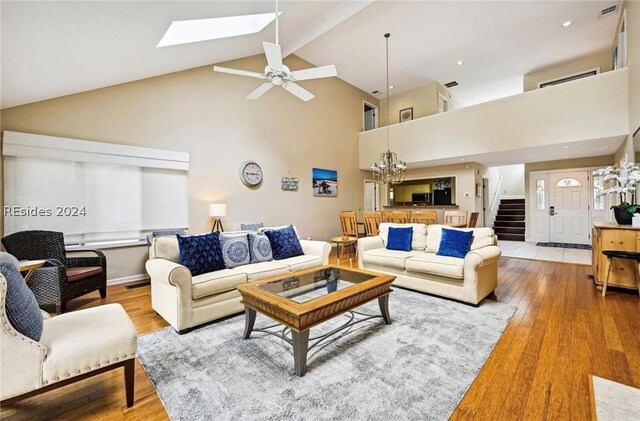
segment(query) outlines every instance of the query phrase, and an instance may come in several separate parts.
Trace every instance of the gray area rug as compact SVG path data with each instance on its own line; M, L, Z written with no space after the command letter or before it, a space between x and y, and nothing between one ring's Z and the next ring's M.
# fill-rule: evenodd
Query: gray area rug
M301 378L294 375L292 348L280 338L255 331L249 340L241 339L245 322L242 315L204 326L180 336L171 327L139 337L139 358L152 381L171 419L178 420L446 420L455 409L480 370L516 310L514 306L486 301L475 307L395 287L390 297L391 326L378 319L371 319L341 333L309 351L307 374ZM312 337L336 327L347 320L342 316L311 330ZM377 300L357 309L364 313L379 314ZM274 324L268 317L257 314L256 329Z

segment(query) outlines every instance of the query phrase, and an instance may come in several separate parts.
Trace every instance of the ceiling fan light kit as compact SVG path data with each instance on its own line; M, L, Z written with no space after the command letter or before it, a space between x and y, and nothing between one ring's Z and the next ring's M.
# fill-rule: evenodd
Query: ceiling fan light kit
M295 71L291 71L288 67L283 64L282 51L279 43L279 20L278 3L276 0L275 25L276 43L263 42L263 47L267 61L267 65L263 73L227 68L219 66L214 66L214 71L224 73L250 77L265 80L263 84L259 86L246 97L246 99L258 99L274 86L280 86L287 91L305 102L314 98L313 94L295 83L301 81L321 78L337 76L337 71L335 66L331 65Z

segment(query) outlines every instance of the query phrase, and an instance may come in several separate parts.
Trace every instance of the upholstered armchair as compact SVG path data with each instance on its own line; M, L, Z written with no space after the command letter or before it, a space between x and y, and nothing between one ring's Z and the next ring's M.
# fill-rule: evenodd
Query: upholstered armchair
M46 264L33 272L29 279L28 285L34 293L39 305L55 305L57 314L65 313L66 309L66 303L73 299L94 291L99 290L101 297L106 298L107 289L106 284L107 269L105 255L97 250L82 250L94 253L96 257L66 257L63 233L48 231L21 231L2 238L2 243L8 253L13 255L20 260L35 260L42 259L46 260Z
M4 407L20 400L121 367L124 368L127 407L131 407L134 402L135 359L137 348L137 335L134 325L120 304L110 304L72 312L51 318L45 313L41 338L37 342L22 334L11 324L7 311L7 295L8 283L6 278L0 273L0 404Z

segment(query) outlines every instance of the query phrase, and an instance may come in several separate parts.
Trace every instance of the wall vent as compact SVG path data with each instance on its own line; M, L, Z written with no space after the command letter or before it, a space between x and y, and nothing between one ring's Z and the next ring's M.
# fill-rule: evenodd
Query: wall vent
M538 88L543 88L568 82L580 79L591 76L597 75L599 72L599 68L595 68L589 70L569 75L564 76L556 79L542 82L538 83Z
M446 83L444 86L448 88L454 87L459 85L457 81L451 81L453 82Z
M613 5L601 10L599 17L600 18L602 18L616 13L617 11L618 5L616 4L617 5Z
M378 90L375 90L371 92L373 95L381 95L379 94L383 93Z

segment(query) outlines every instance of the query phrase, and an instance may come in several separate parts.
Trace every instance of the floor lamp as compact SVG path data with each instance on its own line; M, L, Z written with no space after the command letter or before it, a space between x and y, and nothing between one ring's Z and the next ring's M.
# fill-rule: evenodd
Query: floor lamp
M214 221L211 232L218 231L223 232L224 230L221 221L221 217L226 216L227 214L227 204L209 204L209 216L215 218Z

